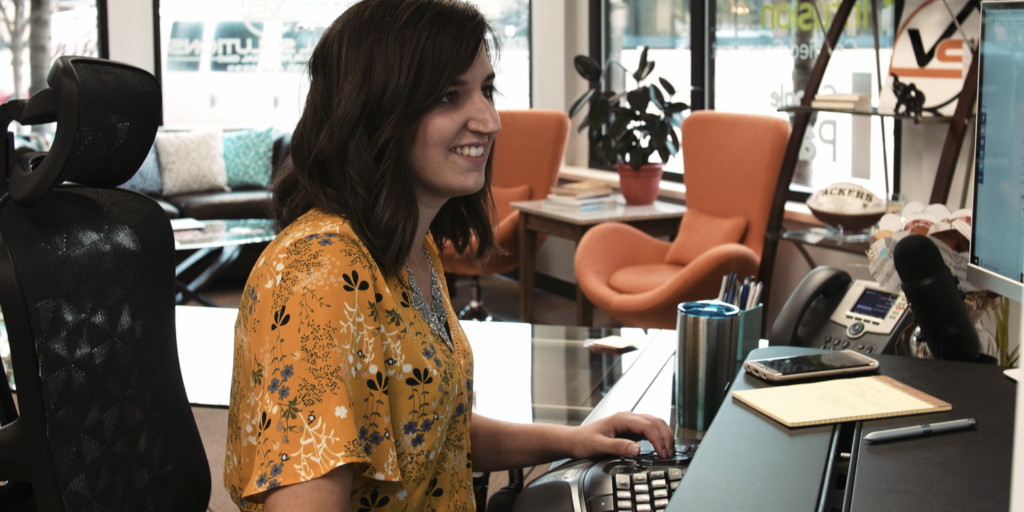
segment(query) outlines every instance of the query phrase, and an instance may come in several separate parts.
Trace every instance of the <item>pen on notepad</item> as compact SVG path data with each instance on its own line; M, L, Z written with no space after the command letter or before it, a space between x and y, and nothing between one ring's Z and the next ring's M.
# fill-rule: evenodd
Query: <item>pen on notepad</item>
M968 429L977 425L976 420L971 418L957 420L893 429L874 432L868 434L864 436L864 440L870 443L896 440L915 437L928 436L934 433L940 433Z

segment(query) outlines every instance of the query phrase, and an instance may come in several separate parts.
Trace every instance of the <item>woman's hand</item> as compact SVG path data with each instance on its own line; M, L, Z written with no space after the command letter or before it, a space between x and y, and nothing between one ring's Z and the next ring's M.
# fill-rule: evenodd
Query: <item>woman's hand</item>
M639 454L640 448L635 440L646 438L654 447L660 458L670 458L675 455L674 438L672 431L664 421L651 415L621 412L587 425L577 427L573 433L574 445L572 449L572 457L578 459L604 455L613 455L625 457L632 457Z

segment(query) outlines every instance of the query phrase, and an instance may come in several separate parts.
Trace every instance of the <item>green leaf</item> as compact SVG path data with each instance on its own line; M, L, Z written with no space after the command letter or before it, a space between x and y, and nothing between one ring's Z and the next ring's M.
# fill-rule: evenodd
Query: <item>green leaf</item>
M681 125L683 118L681 113L674 113L668 117L669 123L677 128L681 128Z
M624 112L618 115L611 127L609 135L614 138L619 138L625 131L633 119L631 114L632 112L628 110L624 110Z
M647 87L642 87L627 93L627 98L630 108L641 113L645 112L650 99L650 94L647 90Z
M583 78L589 81L595 81L600 80L602 73L602 68L596 60L586 55L577 55L574 59L574 64L577 71Z
M611 98L615 97L616 93L613 91L608 90L610 91L604 91L600 94L604 97L607 98L611 101Z
M579 127L578 128L578 133L582 132L586 127L590 125L591 116L593 112L592 110L585 115L583 120Z
M667 115L669 115L682 112L691 108L686 103L678 102L668 103L663 111Z
M647 78L653 70L655 66L655 62L650 60L647 64L646 68L642 70L639 80L643 80Z
M669 134L673 145L675 149L672 151L673 155L677 153L679 149L680 145L679 140L674 129L670 129Z
M636 71L632 75L637 82L641 81L644 75L643 73L648 65L648 47L644 47L644 48L641 54L639 63Z
M655 85L649 86L651 93L651 99L660 110L664 111L666 103L664 96L660 88Z
M597 89L592 88L575 100L571 105L569 109L569 118L575 117L575 116L597 91Z
M666 92L672 97L676 92L675 88L670 82L663 78L659 78L659 81Z

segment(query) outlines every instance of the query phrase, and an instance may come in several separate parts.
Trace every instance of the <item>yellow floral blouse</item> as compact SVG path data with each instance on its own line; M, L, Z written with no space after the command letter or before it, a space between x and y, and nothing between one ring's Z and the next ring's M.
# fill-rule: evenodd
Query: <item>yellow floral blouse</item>
M224 484L242 511L263 511L264 491L317 478L346 463L360 463L361 472L353 477L352 511L474 510L470 453L470 425L473 367L471 350L445 293L454 352L436 335L412 305L407 274L386 280L345 219L314 209L288 226L265 250L246 283L237 321ZM437 250L428 234L425 244L445 291Z

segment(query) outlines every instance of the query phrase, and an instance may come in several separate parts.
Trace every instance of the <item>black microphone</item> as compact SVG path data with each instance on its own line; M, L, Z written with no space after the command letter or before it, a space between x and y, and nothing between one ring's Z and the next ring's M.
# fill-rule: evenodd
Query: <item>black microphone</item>
M934 242L926 236L910 235L899 241L893 252L894 266L902 282L902 289L910 304L930 350L935 358L941 359L973 361L978 359L980 352L980 342L975 328L969 317L962 298L951 273Z

